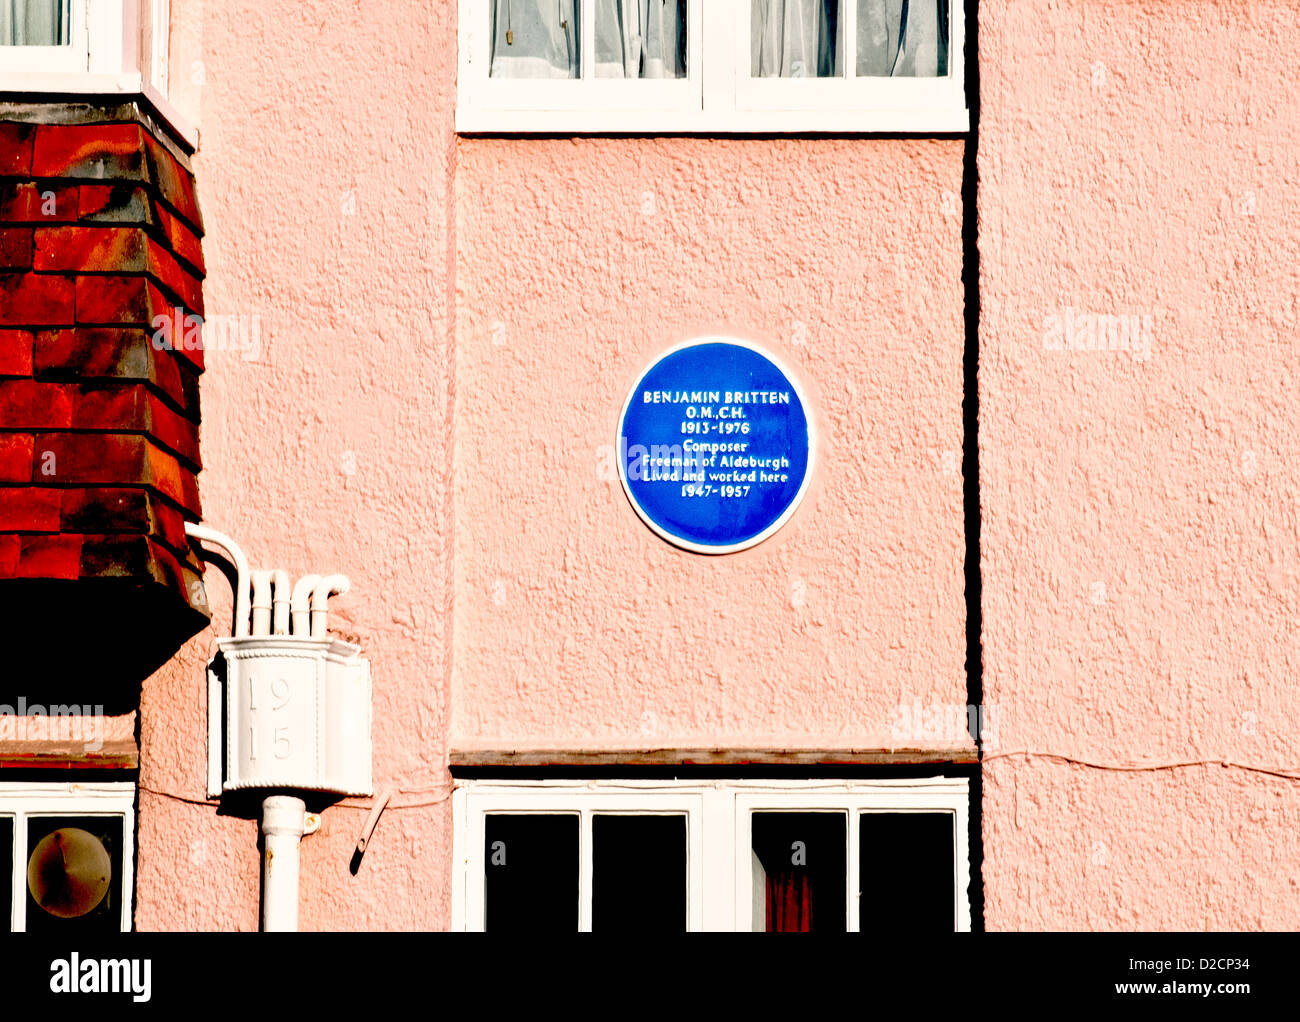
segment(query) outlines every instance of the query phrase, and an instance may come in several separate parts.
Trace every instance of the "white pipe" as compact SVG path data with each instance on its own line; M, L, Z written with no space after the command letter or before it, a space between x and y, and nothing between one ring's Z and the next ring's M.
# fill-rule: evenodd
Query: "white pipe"
M251 573L252 602L252 622L251 635L256 636L269 635L271 630L271 586L272 572L267 570L259 570Z
M306 828L306 808L303 800L292 796L275 795L264 798L262 828L264 837L262 930L266 932L296 932L298 928L299 874L300 866L300 843Z
M324 639L327 633L327 602L330 595L335 594L342 595L349 591L350 585L348 578L340 573L322 578L312 592L310 617L311 629L310 634L313 639Z
M282 569L274 571L272 583L273 589L273 635L288 635L290 627L291 585L288 573Z
M186 533L190 538L211 544L225 551L236 570L236 583L234 587L234 614L232 626L232 632L235 637L243 637L249 635L249 565L245 554L229 537L205 526L187 522L185 526Z
M306 575L298 581L292 591L291 603L292 613L292 633L296 636L307 638L310 632L310 618L309 597L322 577L318 575Z

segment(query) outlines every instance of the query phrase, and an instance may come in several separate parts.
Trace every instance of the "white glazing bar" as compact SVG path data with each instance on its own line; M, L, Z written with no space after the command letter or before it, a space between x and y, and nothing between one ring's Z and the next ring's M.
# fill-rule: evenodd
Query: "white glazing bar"
M847 881L848 932L861 932L861 904L862 882L860 866L861 850L860 833L862 810L856 809L849 814L848 822L847 861L846 877Z
M579 22L578 30L579 46L579 77L586 82L594 79L595 57L595 16L596 0L581 0L577 6ZM574 31L571 25L570 32Z
M26 888L26 858L25 851L27 844L27 822L25 813L17 813L14 817L13 867L11 881L12 910L11 914L13 930L17 932L25 930Z
M580 828L579 859L579 932L592 932L592 893L593 871L592 812L589 808L581 811Z
M842 55L843 65L842 71L844 80L849 81L856 77L857 47L857 39L856 24L859 0L841 0L841 15L839 21L841 40L840 50Z

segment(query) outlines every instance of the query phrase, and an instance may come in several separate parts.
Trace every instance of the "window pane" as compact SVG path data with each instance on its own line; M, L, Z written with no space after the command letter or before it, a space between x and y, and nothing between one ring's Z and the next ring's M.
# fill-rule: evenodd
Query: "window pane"
M947 74L948 54L949 0L857 0L857 75L861 77L933 77Z
M26 930L30 932L113 932L121 930L121 890L123 823L122 817L31 817L27 818Z
M753 930L770 932L846 932L846 816L835 813L790 813L760 812L751 817L755 904Z
M0 45L22 46L38 45L42 46L65 45L69 44L69 0L0 0Z
M842 75L841 44L838 30L839 0L751 0L751 74L755 77L830 77Z
M954 931L954 816L950 813L863 813L860 819L861 863L860 927L863 932L921 934Z
M593 816L593 930L650 933L686 932L687 869L686 816L634 816L597 815Z
M12 817L0 817L0 932L10 931L12 925L12 886L14 821Z
M579 71L579 0L493 0L491 9L492 29L490 76L508 78L577 78Z
M578 897L579 817L575 815L520 815L490 814L485 817L485 928L491 932L576 932L578 928Z
M596 77L658 79L686 77L686 42L687 0L597 0L595 26Z

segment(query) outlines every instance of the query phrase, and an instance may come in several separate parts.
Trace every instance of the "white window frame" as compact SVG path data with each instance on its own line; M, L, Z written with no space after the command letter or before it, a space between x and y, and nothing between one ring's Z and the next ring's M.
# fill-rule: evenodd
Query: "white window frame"
M625 111L644 115L667 111L690 112L700 107L701 71L701 2L689 0L687 27L687 77L678 79L624 79L595 77L595 0L580 0L579 35L579 79L491 78L490 7L482 0L468 0L476 16L462 16L459 23L461 63L461 101L467 105L506 114L510 112L536 117L556 115L582 119L603 108L610 117Z
M70 43L66 46L0 46L0 91L32 95L144 96L160 115L190 146L197 146L197 130L174 110L168 99L168 72L171 0L70 0ZM142 46L144 31L149 33L149 59L145 61Z
M595 78L588 75L594 61L594 0L583 0L580 19L582 76L577 80L496 79L490 78L490 0L459 0L459 68L456 125L461 133L694 134L801 133L887 133L920 134L961 133L970 129L964 93L964 2L951 2L947 76L928 78L857 78L854 49L857 0L841 0L842 75L834 78L753 78L750 73L750 0L689 0L687 24L688 76L681 80L628 80Z
M70 43L62 46L0 46L0 86L7 91L55 91L79 84L83 88L91 86L123 85L119 78L127 68L127 59L134 59L134 45L128 48L131 38L126 25L127 14L134 23L135 3L122 0L70 0Z
M26 877L28 822L29 817L55 816L121 817L123 837L121 877L115 878L121 889L121 931L131 931L134 876L135 785L130 782L56 783L0 783L0 816L13 819L13 876L1 880L10 882L12 912L8 927L17 933L26 929Z
M0 46L0 69L6 72L21 72L27 75L34 73L73 73L89 71L89 39L88 12L86 0L65 0L69 7L69 44L56 46Z
M485 910L483 857L485 817L489 814L572 814L580 817L579 868L579 931L591 930L591 815L596 812L630 814L673 813L687 816L687 929L691 931L749 931L752 927L751 817L757 811L844 813L848 819L846 896L860 893L858 818L864 812L952 812L954 827L954 929L970 931L969 784L965 778L932 777L862 781L806 780L647 781L610 779L590 780L555 779L512 782L480 779L457 781L453 796L453 931L483 931ZM847 896L847 926L855 932L860 924L858 896Z
M961 897L969 884L969 856L967 846L966 818L968 793L920 791L901 782L886 788L848 793L834 790L792 793L737 793L735 814L736 852L736 929L747 931L754 929L751 868L752 818L758 812L823 813L847 817L846 880L847 930L851 932L860 932L861 860L860 816L870 813L952 813L954 829L954 931L968 933L971 924L969 898Z
M592 818L594 814L680 815L686 817L687 843L687 929L698 930L703 926L702 907L703 859L702 803L698 792L645 789L566 787L557 790L544 784L514 786L458 789L452 800L459 798L464 825L454 831L464 846L454 851L455 861L466 865L456 873L463 886L459 900L463 912L462 923L454 928L483 932L485 924L485 873L468 867L472 859L482 863L486 815L572 815L580 817L579 844L579 933L592 931ZM469 849L479 849L479 856L473 856Z

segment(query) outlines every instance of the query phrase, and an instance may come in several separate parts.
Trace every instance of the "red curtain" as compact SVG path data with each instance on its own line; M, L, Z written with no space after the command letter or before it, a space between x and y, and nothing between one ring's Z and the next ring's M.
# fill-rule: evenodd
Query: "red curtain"
M766 876L766 932L812 932L812 904L811 887L806 870L787 869L775 872L768 872Z

